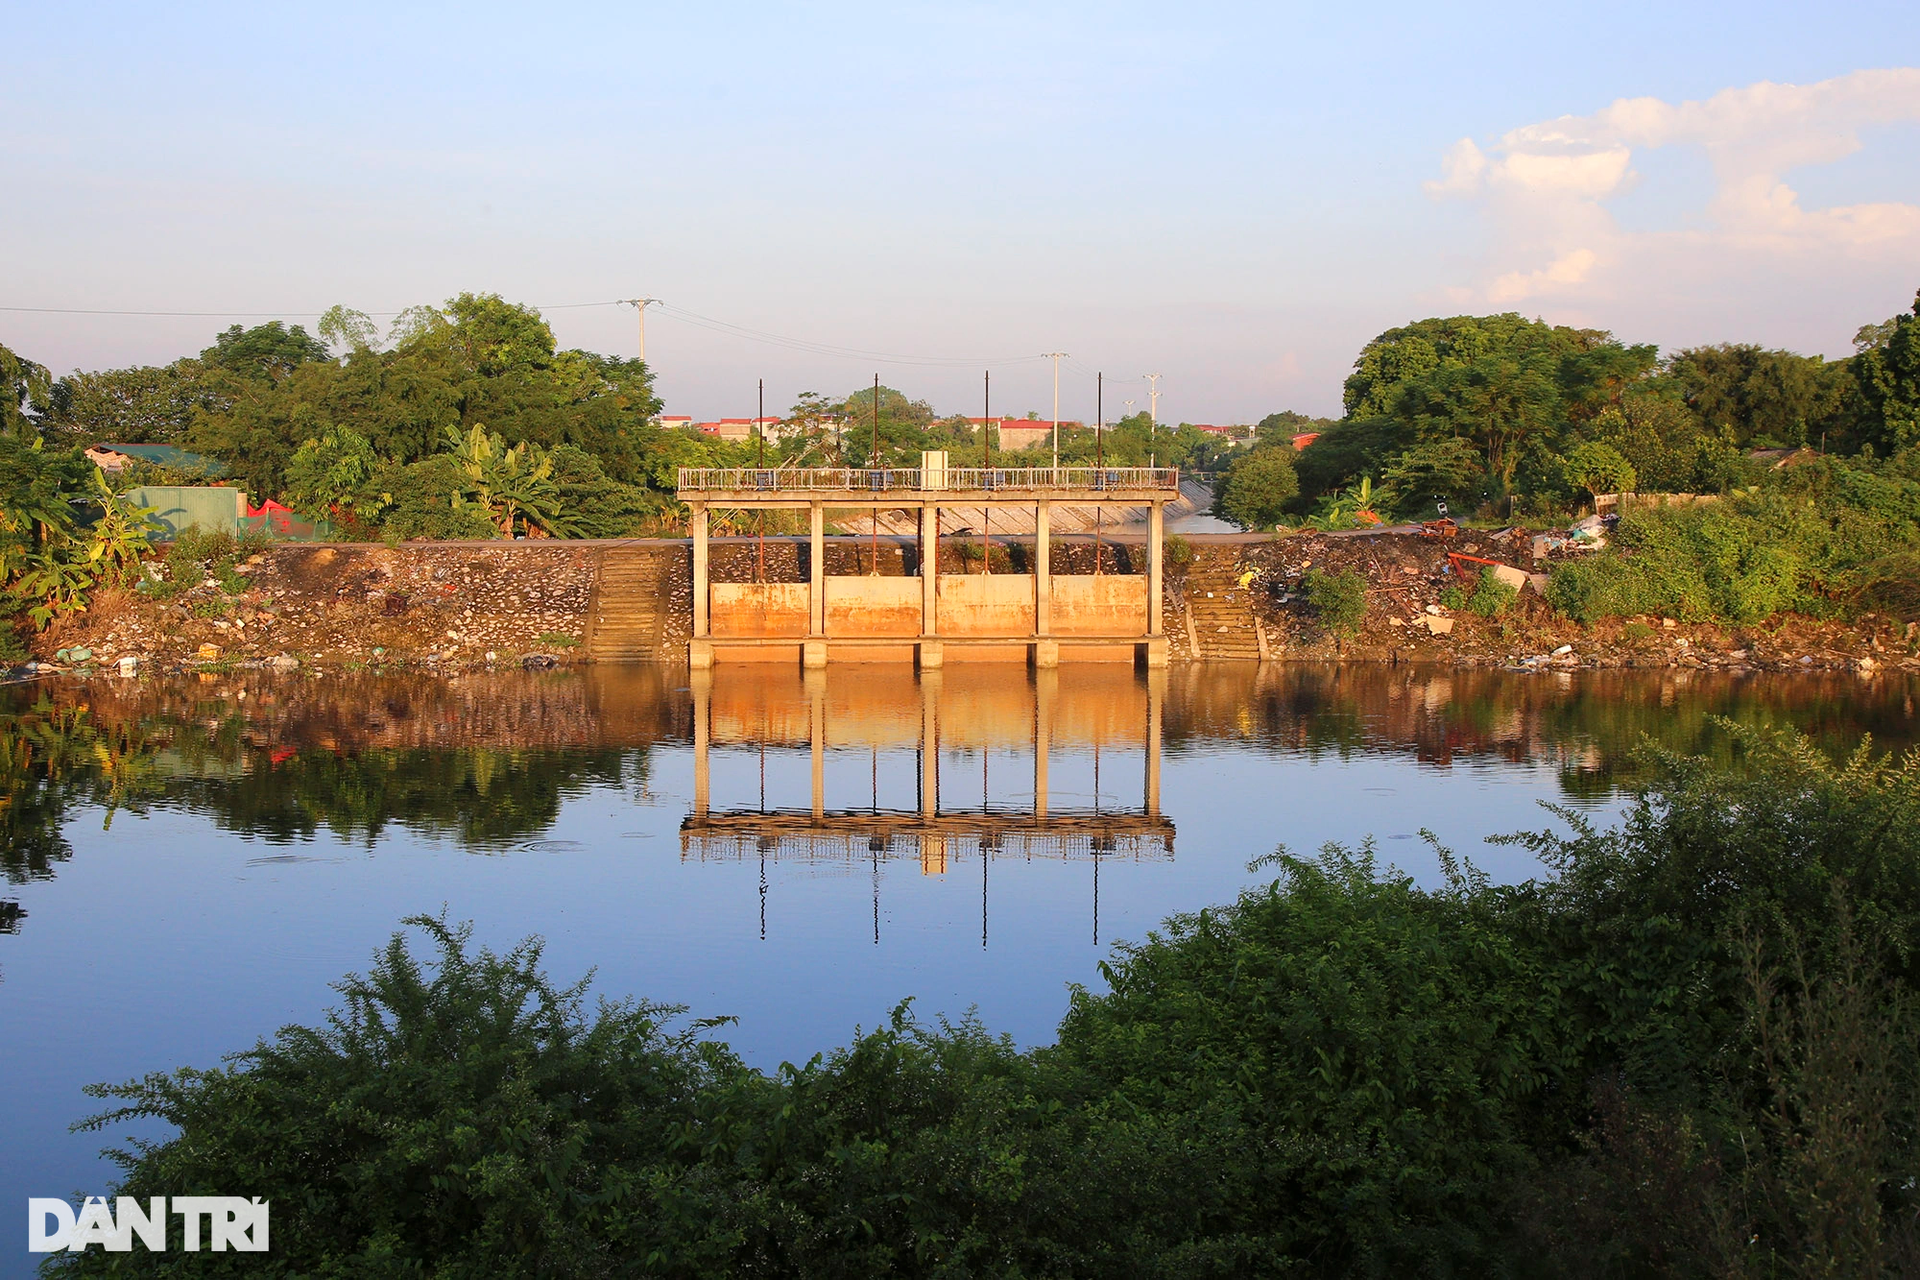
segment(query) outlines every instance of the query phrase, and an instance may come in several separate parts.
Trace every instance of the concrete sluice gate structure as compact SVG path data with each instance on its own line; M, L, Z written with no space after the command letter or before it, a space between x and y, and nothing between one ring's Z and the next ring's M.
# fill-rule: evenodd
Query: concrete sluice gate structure
M908 661L932 671L954 660L1028 661L1041 670L1068 660L1125 661L1159 669L1167 663L1167 641L1161 630L1164 505L1181 497L1177 468L967 468L950 466L944 451L925 452L919 468L682 468L677 495L690 507L693 551L693 626L687 658L695 671L722 661L795 661L811 669L842 661ZM713 582L708 530L713 512L806 511L809 518L807 582ZM1102 573L1081 574L1057 575L1051 571L1051 513L1056 506L1148 512L1145 573ZM900 577L871 574L827 575L825 528L829 511L918 510L918 574ZM1032 572L994 572L990 547L970 573L941 572L942 512L963 508L977 512L1019 508L1034 514Z
M1004 669L981 665L948 671L882 667L795 670L789 684L760 679L732 683L708 670L691 670L695 800L681 827L682 857L697 859L785 858L853 868L917 856L923 874L940 875L959 862L1019 858L1160 860L1173 857L1174 825L1160 810L1161 742L1166 673L1111 667L1077 668L1063 697L1061 672L1044 668L1011 680ZM809 761L809 807L766 805L767 758L791 762L804 750ZM723 790L731 796L752 785L757 761L761 803L717 810L712 803L717 755ZM1092 773L1091 803L1079 775L1068 782L1072 794L1055 793L1055 756L1071 756L1075 775ZM896 766L909 751L915 768L910 799ZM884 791L880 760L889 761Z

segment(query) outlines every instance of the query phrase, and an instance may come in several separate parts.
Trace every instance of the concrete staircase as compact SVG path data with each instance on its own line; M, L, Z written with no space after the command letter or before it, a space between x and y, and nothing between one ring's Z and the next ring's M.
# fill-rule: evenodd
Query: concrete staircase
M1261 588L1256 584L1242 589L1237 582L1241 571L1232 559L1207 557L1194 564L1188 575L1185 590L1187 605L1185 618L1195 659L1234 659L1257 660L1263 657L1261 631L1253 613L1252 599Z
M598 661L649 661L663 658L663 638L672 602L671 575L675 560L686 553L676 548L634 548L612 548L603 553L589 611L586 645L587 656Z

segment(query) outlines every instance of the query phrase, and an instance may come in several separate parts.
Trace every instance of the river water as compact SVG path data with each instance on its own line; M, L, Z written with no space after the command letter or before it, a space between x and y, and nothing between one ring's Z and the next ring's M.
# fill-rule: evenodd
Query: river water
M1502 881L1538 874L1525 852L1487 836L1560 824L1549 804L1608 818L1643 769L1640 750L1727 751L1717 718L1798 727L1832 750L1914 743L1917 684L1907 680L1624 672L1536 675L1401 668L1213 664L1148 675L1101 664L1035 674L1016 667L957 665L922 678L892 667L724 667L710 677L650 666L458 677L235 673L186 679L49 682L0 688L0 1081L0 1208L36 1196L105 1191L104 1136L66 1131L94 1108L82 1085L214 1062L288 1022L314 1022L333 1000L328 983L361 969L408 913L444 911L498 949L541 934L552 974L567 982L595 968L597 989L739 1018L725 1034L750 1061L767 1068L835 1046L910 996L922 1018L968 1012L1026 1045L1050 1039L1072 983L1094 985L1108 948L1271 877L1247 865L1282 843L1298 853L1373 836L1380 857L1428 884L1439 876L1422 828ZM0 1274L26 1273L18 1236L0 1246Z

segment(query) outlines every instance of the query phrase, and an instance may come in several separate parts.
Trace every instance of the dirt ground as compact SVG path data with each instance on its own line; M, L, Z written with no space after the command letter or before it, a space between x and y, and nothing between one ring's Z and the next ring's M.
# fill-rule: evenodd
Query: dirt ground
M1608 667L1853 670L1920 669L1920 627L1870 615L1843 625L1790 616L1740 629L1657 618L1623 619L1587 627L1552 613L1534 578L1505 615L1488 619L1440 604L1442 593L1462 577L1449 569L1449 551L1536 572L1525 540L1464 530L1444 544L1411 533L1303 534L1268 540L1194 539L1192 560L1168 566L1165 624L1175 662L1207 656L1189 642L1189 592L1196 582L1223 587L1225 602L1247 627L1259 626L1271 657L1280 660L1414 662L1526 669ZM579 661L601 548L588 543L523 543L279 547L251 557L225 583L208 578L165 600L136 593L103 593L88 613L67 619L36 639L41 659L78 645L101 667L127 655L152 668L312 664L442 670L493 665ZM1368 579L1367 614L1358 637L1342 640L1325 632L1298 595L1307 570L1357 570ZM806 580L800 549L791 541L769 539L763 548L748 540L714 545L715 580ZM875 547L861 538L829 544L829 573L868 571ZM668 638L683 639L690 629L690 579L676 571ZM877 569L889 575L916 571L912 546L881 538ZM1091 543L1068 542L1055 550L1055 572L1091 572ZM1105 544L1100 561L1103 572L1140 572L1140 547ZM996 545L995 570L1023 571L1030 547ZM948 542L942 545L944 566L965 563Z
M237 585L209 578L168 599L154 600L136 592L104 593L89 611L58 624L35 647L46 656L69 646L85 646L102 665L130 655L152 665L246 662L444 666L513 661L535 654L565 660L583 635L598 553L582 547L516 544L462 546L275 547L236 566Z

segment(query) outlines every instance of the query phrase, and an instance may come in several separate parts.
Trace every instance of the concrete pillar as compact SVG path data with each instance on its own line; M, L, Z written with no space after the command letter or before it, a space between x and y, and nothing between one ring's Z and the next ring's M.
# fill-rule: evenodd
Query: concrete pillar
M1157 672L1150 672L1147 681L1147 706L1145 800L1147 813L1157 815L1160 810L1162 706L1165 693L1166 679L1163 669Z
M920 782L921 816L930 821L939 813L939 757L940 745L938 700L941 688L941 678L936 675L930 679L924 678L920 681L922 704L920 753L921 778Z
M824 813L825 686L824 672L809 672L802 677L808 702L810 754L811 758L811 811L816 824L822 820Z
M920 566L922 579L922 618L921 635L926 636L936 635L937 625L938 541L939 509L937 505L928 504L921 508L921 538L923 547Z
M693 573L693 635L697 640L710 637L709 600L708 512L704 503L693 504L691 513Z
M1036 634L1042 636L1050 635L1050 504L1042 502L1036 510L1035 591L1035 614Z
M710 728L711 714L710 699L712 683L711 674L704 670L696 670L689 676L693 707L694 781L694 816L704 822L710 809Z
M1162 633L1162 616L1164 516L1162 502L1151 502L1148 536L1147 591L1147 604L1146 635L1157 636Z
M1053 704L1058 685L1057 671L1042 670L1035 673L1034 794L1034 815L1043 818L1047 815L1049 786L1049 763L1052 727Z
M814 502L810 510L810 633L816 637L825 635L824 509L822 503Z

